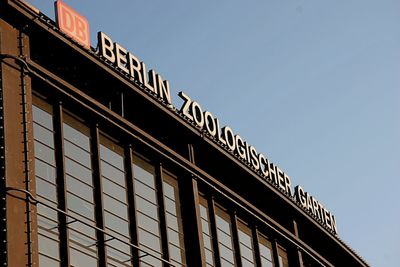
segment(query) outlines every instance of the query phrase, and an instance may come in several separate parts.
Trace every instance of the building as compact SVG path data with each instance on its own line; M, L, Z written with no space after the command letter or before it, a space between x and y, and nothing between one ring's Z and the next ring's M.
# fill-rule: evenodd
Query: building
M338 237L335 218L323 205L300 187L293 187L288 176L230 128L220 128L219 120L184 93L179 94L184 103L180 109L173 106L168 82L153 70L146 72L146 64L102 32L98 34L98 50L85 43L85 20L62 26L61 12L56 23L23 1L0 0L0 51L1 55L0 76L0 156L1 164L0 259L2 266L38 266L42 267L59 266L89 267L96 266L278 266L368 266L368 264ZM66 15L79 20L79 15L71 11ZM74 29L76 35L66 32Z

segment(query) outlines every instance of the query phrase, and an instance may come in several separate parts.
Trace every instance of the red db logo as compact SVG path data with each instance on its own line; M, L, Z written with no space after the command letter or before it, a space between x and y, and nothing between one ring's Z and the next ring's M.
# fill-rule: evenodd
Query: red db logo
M89 24L85 17L81 15L74 10L63 2L58 0L55 4L56 8L56 20L59 28L63 32L80 43L86 48L90 49L90 41Z

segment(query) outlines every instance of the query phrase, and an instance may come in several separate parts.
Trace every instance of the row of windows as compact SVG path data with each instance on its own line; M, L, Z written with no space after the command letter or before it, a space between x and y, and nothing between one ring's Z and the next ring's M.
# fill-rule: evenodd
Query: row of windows
M185 240L183 222L186 217L182 214L181 197L178 179L174 173L161 167L144 156L125 147L104 133L92 129L66 111L55 112L52 107L40 98L34 97L33 116L35 154L36 190L38 199L47 205L38 205L39 267L65 266L64 261L75 267L108 266L120 267L136 265L162 267L166 261L175 266L187 266L187 250L191 249L190 240ZM226 210L201 194L199 198L200 226L206 265L210 266L273 266L288 267L286 251L279 246L274 247L268 237L250 227L245 220L240 220ZM280 263L274 262L274 250ZM66 212L56 212L55 207ZM189 225L195 221L184 221Z
M206 265L211 267L216 266L215 251L214 247L217 243L219 258L218 263L223 267L228 267L237 266L237 258L235 248L235 242L237 242L236 248L239 250L241 266L246 267L256 266L267 267L278 266L274 264L273 249L273 245L265 235L253 229L243 220L238 219L234 216L226 211L223 207L208 200L204 196L200 196L200 209L201 225L204 249L206 261ZM278 246L277 253L280 267L288 267L288 259L286 251L280 246ZM216 241L213 241L212 219L213 214L215 217L215 225ZM216 212L209 212L212 208ZM210 210L209 206L210 204L212 207ZM257 265L257 258L259 262Z

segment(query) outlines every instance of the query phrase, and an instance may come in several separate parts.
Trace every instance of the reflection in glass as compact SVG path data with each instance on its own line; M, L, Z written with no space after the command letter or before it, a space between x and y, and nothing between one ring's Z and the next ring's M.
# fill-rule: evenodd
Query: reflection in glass
M164 205L165 209L167 226L168 244L168 248L170 260L180 266L186 266L186 262L184 244L184 240L182 222L180 207L178 184L176 178L164 171L163 176L163 183Z
M34 103L32 107L33 119L34 152L35 158L36 193L39 200L57 208L56 164L55 159L54 136L52 107L37 98L34 98ZM39 260L40 266L53 267L60 266L59 243L58 218L56 212L42 205L37 205L38 237L38 244Z

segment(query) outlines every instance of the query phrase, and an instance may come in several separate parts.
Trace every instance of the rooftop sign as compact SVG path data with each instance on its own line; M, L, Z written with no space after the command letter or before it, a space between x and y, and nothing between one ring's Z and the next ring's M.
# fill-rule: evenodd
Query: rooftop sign
M290 177L261 153L257 152L256 148L248 143L241 136L237 134L228 126L221 127L218 118L214 117L211 112L204 110L199 103L193 100L184 92L180 92L179 96L184 102L178 111L204 133L209 138L244 163L261 177L265 181L275 186L293 201L297 203L311 214L323 225L334 234L337 234L337 230L336 221L334 215L325 208L321 203L308 193L300 186L296 186L294 191L293 189ZM152 95L162 100L165 105L170 108L175 110L172 101L169 83L153 70L147 71L146 64L133 54L125 49L120 44L113 42L111 38L102 32L98 32L98 38L99 56L121 71L133 81L142 85Z
M81 15L62 1L55 2L56 17L56 21L58 26L62 32L69 36L88 49L90 48L90 39L89 24L85 17Z

